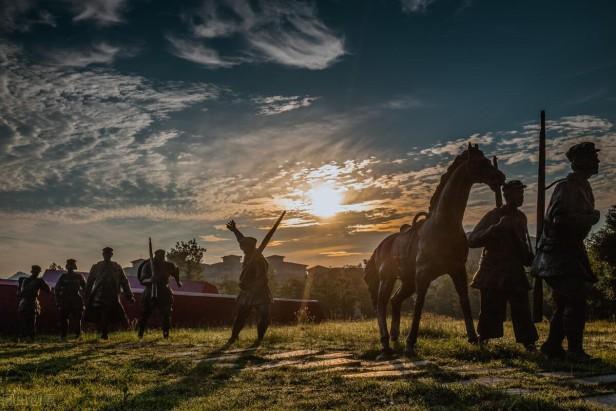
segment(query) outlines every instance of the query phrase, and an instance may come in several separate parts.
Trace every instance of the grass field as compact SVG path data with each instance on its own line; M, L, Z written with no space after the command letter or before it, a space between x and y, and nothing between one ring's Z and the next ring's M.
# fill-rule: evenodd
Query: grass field
M406 378L364 379L345 379L339 371L301 370L288 367L254 371L244 369L264 362L263 355L280 350L307 348L326 351L350 351L355 359L374 360L378 352L377 328L374 321L342 322L272 327L264 343L257 351L238 359L236 368L219 368L214 361L204 361L223 344L229 333L229 329L173 330L170 340L160 339L158 330L151 332L140 342L132 332L112 333L110 341L99 341L94 334L87 334L80 341L59 342L55 336L41 336L36 343L18 343L6 338L0 339L0 408L5 409L41 409L45 410L92 409L102 410L129 409L227 410L232 409L418 409L478 409L579 410L597 407L580 398L598 393L615 391L616 385L590 387L577 385L538 375L538 371L561 370L582 374L616 372L616 327L614 323L594 322L587 325L587 350L599 360L586 364L547 361L539 355L527 354L513 342L510 327L505 338L483 350L464 341L462 321L428 315L423 319L417 358L431 360L424 373ZM509 382L497 387L458 383L468 378L453 370L467 365L488 370L506 366ZM254 328L248 328L235 348L249 346L255 336ZM510 395L503 390L509 386L533 391L522 395ZM546 336L546 325L542 324L540 334Z

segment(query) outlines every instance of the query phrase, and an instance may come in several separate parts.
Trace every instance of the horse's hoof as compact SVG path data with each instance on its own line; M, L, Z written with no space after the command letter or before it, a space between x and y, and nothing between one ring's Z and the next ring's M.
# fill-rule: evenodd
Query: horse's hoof
M390 349L383 349L376 358L376 361L386 361L392 359L393 355L393 351Z
M479 344L479 338L476 336L472 337L469 337L468 340L469 343L475 345Z

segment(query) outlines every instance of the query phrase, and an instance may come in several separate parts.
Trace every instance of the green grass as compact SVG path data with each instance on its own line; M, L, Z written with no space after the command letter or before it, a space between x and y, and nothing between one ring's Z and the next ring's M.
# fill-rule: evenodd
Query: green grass
M344 380L340 374L282 368L263 371L217 368L202 360L217 350L227 339L230 329L173 330L170 340L160 339L158 330L152 331L140 342L132 332L112 333L110 341L99 341L94 334L87 334L79 341L59 342L55 336L42 336L34 343L17 343L6 338L0 340L0 409L42 409L46 410L87 409L107 410L130 409L226 410L231 409L382 409L399 410L452 409L571 410L594 409L580 397L615 390L616 386L582 387L535 375L538 370L565 370L583 374L616 372L616 325L612 322L595 322L588 324L586 348L599 360L589 364L547 361L539 355L527 354L514 343L509 326L506 337L484 350L466 343L462 321L427 315L423 321L417 349L419 358L432 360L425 374L407 379ZM374 360L379 350L376 323L372 320L355 322L328 322L317 324L272 327L262 347L255 353L240 359L241 366L262 363L261 355L274 350L308 348L328 351L349 350L358 358ZM448 368L471 365L489 368L514 367L506 376L515 376L514 380L496 388L451 383L466 378ZM531 395L507 395L500 388L508 387L535 389ZM247 328L237 347L248 347L255 336L254 328ZM544 323L539 332L544 338L547 329Z

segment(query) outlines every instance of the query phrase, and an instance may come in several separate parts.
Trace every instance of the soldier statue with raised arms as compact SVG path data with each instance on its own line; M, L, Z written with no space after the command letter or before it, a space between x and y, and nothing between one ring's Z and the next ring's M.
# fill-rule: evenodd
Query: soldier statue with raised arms
M270 322L270 306L273 301L271 292L268 285L268 262L257 248L257 242L256 238L244 236L239 230L232 219L226 225L228 229L234 233L241 249L244 254L242 270L239 281L239 285L240 291L237 298L237 313L233 324L231 336L227 343L229 345L233 343L237 340L242 329L252 310L257 311L257 330L258 336L255 344L259 344L263 339Z

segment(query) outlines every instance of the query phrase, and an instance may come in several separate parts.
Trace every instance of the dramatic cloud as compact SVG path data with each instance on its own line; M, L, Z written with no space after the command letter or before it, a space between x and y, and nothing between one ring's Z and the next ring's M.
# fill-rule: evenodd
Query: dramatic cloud
M173 36L168 39L173 45L175 55L211 68L227 67L244 62L270 62L294 67L318 70L329 67L345 54L344 39L339 36L319 19L314 5L298 1L283 2L273 1L258 1L254 6L247 2L232 0L206 1L199 11L185 17L191 24L191 31L194 41L180 40ZM211 40L217 38L232 38L247 46L238 50L236 55L222 58L213 47Z
M272 115L279 114L301 108L310 106L319 97L313 97L307 96L303 97L297 96L272 96L268 97L263 97L255 98L251 101L258 105L258 114L267 116Z

